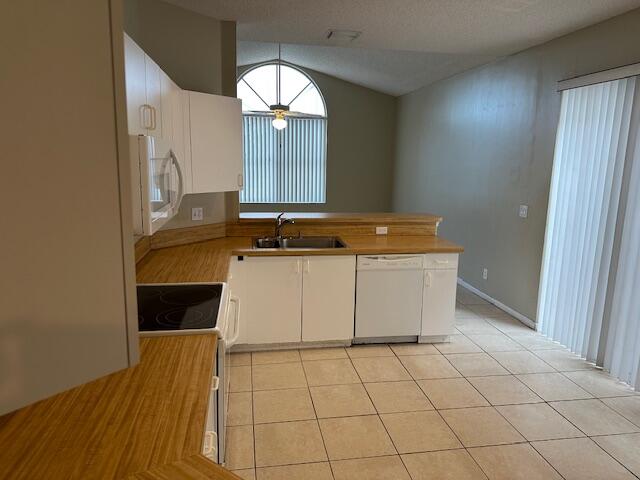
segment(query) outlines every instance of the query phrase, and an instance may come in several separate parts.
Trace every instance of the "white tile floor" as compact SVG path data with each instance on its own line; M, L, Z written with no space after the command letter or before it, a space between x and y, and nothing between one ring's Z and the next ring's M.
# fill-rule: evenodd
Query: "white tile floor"
M630 389L466 290L458 289L457 330L450 343L431 345L386 345L245 354L233 354L227 466L243 478L263 480L366 480L489 479L493 480L538 479L632 479L640 476L640 396Z

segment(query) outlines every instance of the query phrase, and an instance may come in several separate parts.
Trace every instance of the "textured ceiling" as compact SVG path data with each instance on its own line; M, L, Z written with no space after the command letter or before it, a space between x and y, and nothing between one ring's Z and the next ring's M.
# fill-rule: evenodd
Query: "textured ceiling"
M638 7L640 0L166 0L171 3L220 19L238 21L239 64L252 63L251 59L264 60L272 47L256 42L280 42L287 44L288 60L344 79L395 95L405 93L421 86L499 57L517 52ZM351 43L335 43L325 38L329 29L362 30L362 35Z

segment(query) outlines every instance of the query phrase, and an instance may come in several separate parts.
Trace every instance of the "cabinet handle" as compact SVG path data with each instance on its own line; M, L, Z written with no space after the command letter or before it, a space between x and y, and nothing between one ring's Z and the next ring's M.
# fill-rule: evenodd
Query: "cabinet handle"
M216 432L210 431L206 431L205 433L203 453L206 455L210 455L216 451L217 445L216 447L217 441L217 436Z
M150 129L151 127L151 113L149 113L149 120L147 123L147 112L151 112L151 108L150 105L146 104L142 104L140 107L140 117L142 127L146 129Z
M157 124L156 111L155 107L150 106L151 112L151 117L152 123L151 130L156 130L156 129Z
M308 258L304 260L305 264L304 262L303 272L305 273L309 273L310 271L310 261Z
M217 391L219 389L220 379L218 376L213 376L212 382L212 386L211 390L213 391Z
M237 182L239 187L243 187L243 174L238 174L238 178Z
M300 272L300 266L301 260L296 260L295 265L294 272L295 274L299 274Z
M430 272L427 270L425 270L425 279L424 277L426 287L431 287L431 272Z

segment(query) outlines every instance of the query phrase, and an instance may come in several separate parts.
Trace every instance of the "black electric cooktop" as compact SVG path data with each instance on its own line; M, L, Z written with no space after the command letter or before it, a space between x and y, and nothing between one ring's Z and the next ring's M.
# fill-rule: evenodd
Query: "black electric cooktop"
M212 329L216 327L223 288L223 284L217 283L209 284L169 284L137 285L138 319L140 332L152 332L199 329Z

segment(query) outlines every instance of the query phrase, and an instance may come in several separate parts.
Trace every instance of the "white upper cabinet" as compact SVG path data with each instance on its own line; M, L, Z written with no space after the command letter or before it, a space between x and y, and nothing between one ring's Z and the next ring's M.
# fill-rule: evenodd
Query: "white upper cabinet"
M200 93L189 91L188 95L189 115L189 123L193 185L192 193L236 191L242 189L243 179L242 132L242 108L240 99L230 97Z
M129 37L124 34L125 62L126 96L127 100L127 114L129 135L133 135L148 134L147 126L151 125L150 111L144 106L147 104L146 93L145 52Z
M354 256L309 256L303 258L302 342L308 342L315 341L350 340L354 333L354 308L356 260Z
M118 0L58 2L12 1L0 16L0 45L8 45L20 38L20 54L3 55L2 74L3 151L1 200L5 207L0 242L0 416L23 406L138 363L138 338L128 150L126 122L122 27Z

